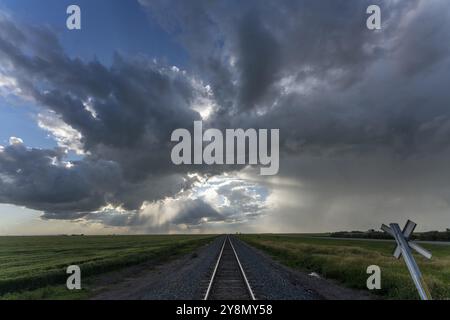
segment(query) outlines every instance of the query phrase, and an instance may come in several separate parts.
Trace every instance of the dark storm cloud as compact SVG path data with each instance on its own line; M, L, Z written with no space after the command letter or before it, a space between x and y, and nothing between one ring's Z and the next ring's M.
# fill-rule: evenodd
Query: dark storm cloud
M139 214L144 204L174 196L179 192L190 188L197 179L186 175L187 171L197 170L203 173L221 172L217 168L195 167L175 167L170 160L171 147L170 138L172 131L178 128L192 128L194 120L200 120L200 115L192 109L197 99L205 93L192 78L187 77L184 73L167 65L162 66L145 57L124 58L116 54L111 66L107 67L96 61L89 62L69 58L64 52L55 36L50 30L18 25L4 17L0 20L2 27L0 38L0 58L5 68L4 73L15 80L22 95L37 102L45 111L45 116L40 117L43 126L55 134L62 134L64 145L72 145L82 149L83 159L68 163L65 149L45 150L27 148L23 143L12 144L0 150L0 201L42 211L45 219L82 219L102 221L105 225L134 227L156 223L151 217ZM178 209L177 215L166 226L177 224L198 225L203 217L213 221L224 220L210 205L201 201L186 200ZM107 208L111 206L129 213L117 214ZM61 123L70 128L60 128Z
M241 127L282 128L282 150L295 153L309 150L313 152L348 152L358 153L383 148L395 153L407 155L433 148L447 146L447 142L433 124L450 116L448 105L450 97L445 85L449 75L443 71L449 67L449 42L442 39L450 39L449 4L443 0L430 4L420 1L267 1L224 2L193 1L193 5L177 1L154 1L140 0L154 16L167 17L166 13L170 11L170 21L162 22L180 38L192 52L194 62L203 75L212 77L213 88L222 108L211 121L216 126ZM378 4L382 9L383 29L379 33L366 29L366 8L371 4ZM416 78L410 76L417 73Z
M59 218L70 218L80 217L80 211L92 211L114 200L112 196L117 189L116 181L121 181L121 171L117 164L104 160L92 161L88 159L72 164L70 169L63 160L65 156L62 150L58 149L52 150L28 149L21 143L16 143L4 148L0 155L0 202L10 203L48 212L48 217L57 212Z
M199 115L190 108L194 92L189 80L179 73L168 70L164 72L151 62L146 59L126 61L117 55L111 67L107 68L97 61L86 63L77 59L70 59L63 53L56 40L52 38L52 34L42 32L42 38L31 40L22 46L16 46L14 38L10 38L5 30L5 36L0 39L0 54L3 61L11 63L14 75L23 91L34 98L37 102L55 112L67 124L81 133L85 151L121 163L127 178L137 180L146 178L149 172L145 170L149 164L160 172L166 171L170 163L167 140L171 133L176 128L192 126L192 121L200 119ZM39 48L34 47L33 42L40 42ZM4 25L4 29L13 28L13 25ZM46 44L47 50L39 49ZM94 116L87 106L95 112ZM38 37L41 33L32 35ZM27 51L32 51L31 57Z
M448 59L450 51L449 30L448 30L450 14L448 10L448 4L440 1L426 3L422 6L420 15L417 20L413 21L407 25L408 30L405 30L402 37L398 41L396 54L399 61L400 68L405 72L407 76L413 76L423 71L433 72L432 67L438 64L444 60Z
M269 30L265 28L259 18L250 13L241 23L238 30L239 38L239 54L240 58L238 67L241 72L241 78L242 86L240 90L240 104L245 108L253 108L265 94L277 77L279 58L279 46L275 39L271 34ZM258 56L253 53L258 51Z
M271 128L281 128L281 177L295 179L301 187L284 188L283 184L269 183L281 200L290 203L291 207L281 205L271 224L280 223L293 231L301 224L308 225L309 230L320 227L331 228L338 221L343 228L358 221L365 227L378 223L375 217L389 218L392 214L407 218L407 212L416 217L423 215L422 222L431 227L444 219L449 206L450 191L446 182L449 171L445 163L449 161L450 131L450 93L448 89L450 61L450 4L446 1L271 1L220 2L195 1L195 11L185 10L186 3L140 0L154 16L167 17L163 13L171 11L170 20L162 23L174 32L192 53L197 72L209 80L221 108L211 119L213 126ZM365 28L366 8L371 4L379 4L382 10L382 30L377 33ZM301 194L307 198L303 204Z
M315 78L331 78L336 86L347 87L361 78L361 74L371 62L386 54L383 41L397 35L398 21L409 11L415 8L418 1L399 2L387 1L307 1L246 1L212 1L196 0L188 2L176 1L155 1L139 0L162 24L175 33L192 53L192 58L203 77L207 77L211 82L219 100L228 113L236 112L235 108L245 111L257 107L266 107L277 100L280 93L278 88L274 88L278 81L288 76L294 77L297 84L311 76ZM383 9L383 22L391 27L383 33L374 33L366 29L366 8L372 4L379 4Z
M198 225L203 223L206 221L203 219L207 219L207 221L222 221L223 217L213 208L208 204L201 200L197 200L189 201L184 204L178 215L176 219L172 220L172 223L177 224L194 225Z
M66 156L62 150L42 150L26 148L24 144L7 146L1 152L0 172L1 176L0 197L2 202L20 205L46 212L45 218L78 218L109 204L132 210L140 209L144 201L155 201L175 194L184 188L188 188L193 180L184 176L184 169L173 166L170 160L170 134L175 128L191 127L194 120L200 119L199 114L190 108L198 93L193 87L192 80L168 66L158 66L149 59L141 58L125 60L117 54L111 67L106 67L97 61L89 62L69 58L63 51L53 33L49 30L20 26L3 17L0 21L2 28L0 34L0 57L5 74L14 78L23 96L35 101L52 115L80 133L82 150L86 154L83 159L66 166L63 160Z
M51 194L39 196L25 188L12 192L13 184L25 186L26 182L5 159L0 162L0 200L45 211L47 217L93 217L95 211L108 204L120 206L132 213L115 216L109 223L113 225L130 225L145 224L150 220L138 212L144 202L163 199L191 186L192 182L182 169L171 166L169 136L174 128L189 128L201 116L192 109L200 93L192 81L197 79L211 87L216 107L205 125L220 128L281 128L281 178L290 177L302 183L302 188L292 190L309 195L304 208L312 214L333 212L333 205L340 203L340 209L355 215L365 204L351 194L382 199L390 191L390 198L414 199L415 194L438 194L444 204L450 197L450 191L439 177L439 171L446 177L450 129L450 93L448 89L450 61L450 5L449 1L330 0L256 1L180 1L138 0L156 20L184 45L191 58L187 74L156 64L145 58L127 58L117 55L109 68L96 61L86 62L68 57L51 31L16 25L6 18L0 19L0 59L5 73L14 78L23 95L30 97L80 133L85 157L71 168L53 164L46 153L53 154L58 150L34 150L19 146L28 157L35 159L42 176L34 175L32 181L47 185L53 176L63 181L72 169L74 185L61 188L61 195L52 199ZM207 204L192 204L172 220L179 224L198 224L202 218L226 220L227 214L218 214ZM366 28L366 7L378 3L382 9L382 30L374 32ZM247 203L248 214L260 212L260 206L241 193L228 189L219 191L235 202ZM101 172L110 171L114 179L94 176L96 181L91 181L91 169ZM18 145L10 145L0 154L7 159ZM195 167L202 173L217 174L217 168ZM414 175L411 184L398 184L398 188L388 188ZM64 197L65 188L73 188L71 196ZM286 215L286 225L297 218ZM405 164L401 176L394 173ZM25 159L17 158L17 167ZM361 168L370 168L366 176ZM421 178L429 182L421 186ZM372 210L367 217L378 213Z

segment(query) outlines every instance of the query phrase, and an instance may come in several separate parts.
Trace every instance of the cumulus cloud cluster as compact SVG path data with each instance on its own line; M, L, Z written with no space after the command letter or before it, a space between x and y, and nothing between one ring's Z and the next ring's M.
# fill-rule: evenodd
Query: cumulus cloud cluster
M97 61L87 63L77 59L71 59L65 54L56 37L50 30L17 25L5 16L0 21L0 58L4 67L3 73L13 78L23 97L32 100L42 108L38 117L39 125L50 132L59 143L60 148L53 150L28 149L23 143L12 143L0 153L1 172L0 201L44 211L46 217L59 218L79 217L110 204L128 210L139 210L144 201L155 201L173 195L190 184L183 171L173 167L170 160L170 146L167 138L175 128L191 126L193 121L200 119L200 115L191 108L192 103L203 93L192 80L179 71L157 65L149 59L126 60L117 55L111 67L107 68ZM69 149L83 155L82 159L69 163L64 160Z
M0 81L40 106L39 125L54 136L60 147L54 150L32 149L17 141L0 149L0 202L11 203L43 211L47 219L93 219L108 225L145 226L161 228L190 227L219 222L235 223L259 216L270 206L279 226L303 231L352 225L366 227L379 223L378 219L411 214L431 227L450 222L446 214L450 193L449 176L450 92L447 87L450 79L450 5L449 1L341 0L212 1L139 0L142 8L185 48L190 57L188 71L159 64L148 58L116 55L111 66L69 58L54 33L48 29L19 25L4 17L0 18ZM232 188L216 186L229 181L220 174L232 168L173 166L170 160L170 133L177 128L191 128L193 121L203 118L206 126L221 128L280 128L280 177L263 179L250 174L246 180L236 179ZM378 4L382 9L382 30L373 32L365 27L367 5ZM82 159L68 162L66 150L76 151ZM221 177L220 181L206 182L205 177Z
M221 168L181 167L174 166L170 159L171 142L170 135L176 128L191 128L194 121L201 119L201 113L214 106L209 89L198 80L175 67L161 65L147 57L125 58L117 54L111 66L107 67L97 61L87 62L77 59L71 59L64 51L54 33L48 29L19 25L6 17L1 17L0 58L4 67L2 74L13 79L16 87L20 89L21 97L35 102L41 108L37 117L38 125L54 137L60 147L53 150L46 150L28 147L18 138L10 138L10 145L2 147L0 151L0 201L26 207L44 212L43 217L47 219L85 219L101 221L107 225L139 226L166 225L155 222L151 215L144 214L152 202L162 201L163 214L170 216L169 211L174 211L166 206L167 198L179 197L183 190L191 188L198 178L187 174L192 171L207 175L221 173ZM169 225L198 225L201 221L226 220L227 214L221 215L205 202L186 198L177 205ZM81 159L68 161L68 151L74 151Z

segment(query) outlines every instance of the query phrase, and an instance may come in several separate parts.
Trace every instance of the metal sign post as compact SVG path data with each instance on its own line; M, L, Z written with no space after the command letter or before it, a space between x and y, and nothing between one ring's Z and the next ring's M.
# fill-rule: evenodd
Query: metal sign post
M417 264L412 254L412 249L430 260L433 255L428 251L412 241L408 240L417 225L409 219L402 232L398 224L392 222L389 226L382 224L381 229L395 238L397 245L393 255L398 259L403 256L411 276L422 300L432 300L431 296Z

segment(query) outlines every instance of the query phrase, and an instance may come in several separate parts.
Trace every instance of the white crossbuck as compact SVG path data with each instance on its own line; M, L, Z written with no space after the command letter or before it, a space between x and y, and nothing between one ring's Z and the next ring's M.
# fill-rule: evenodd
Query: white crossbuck
M390 227L384 224L381 227L382 230L394 237L397 243L397 246L394 252L394 257L399 259L402 255L404 259L412 278L422 300L430 300L431 296L417 264L412 254L412 249L428 259L431 259L432 255L429 251L423 248L413 241L409 241L409 239L417 225L409 219L402 231L397 223L390 223Z
M410 248L414 250L418 253L422 255L427 259L431 259L432 255L429 251L420 246L416 243L412 241L408 241L409 237L411 236L417 226L418 225L410 220L408 220L402 232L403 236L407 241ZM394 233L390 227L384 224L381 227L381 229L395 238L395 237ZM402 253L400 245L397 245L393 255L398 259L401 257Z

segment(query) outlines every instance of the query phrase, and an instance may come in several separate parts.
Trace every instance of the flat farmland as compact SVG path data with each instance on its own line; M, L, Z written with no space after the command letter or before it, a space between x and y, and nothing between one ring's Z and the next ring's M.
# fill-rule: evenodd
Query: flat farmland
M63 298L72 298L83 297L83 293L71 293L64 287L67 278L66 269L69 265L79 265L82 271L82 279L134 265L151 260L162 261L190 252L197 248L210 242L216 236L206 235L147 235L145 236L47 236L25 237L0 237L0 299L31 298L57 298L60 292Z
M263 234L261 235L239 235L240 239L261 250L282 264L300 271L315 272L322 277L335 280L342 285L356 289L367 290L366 281L369 276L366 272L368 265L378 265L381 269L381 290L374 290L370 292L378 295L382 298L393 299L418 299L418 295L409 274L403 259L397 260L392 256L395 243L384 241L332 239L302 235L289 235ZM433 253L432 260L427 260L421 256L415 255L417 261L434 299L450 299L450 245L420 244Z

